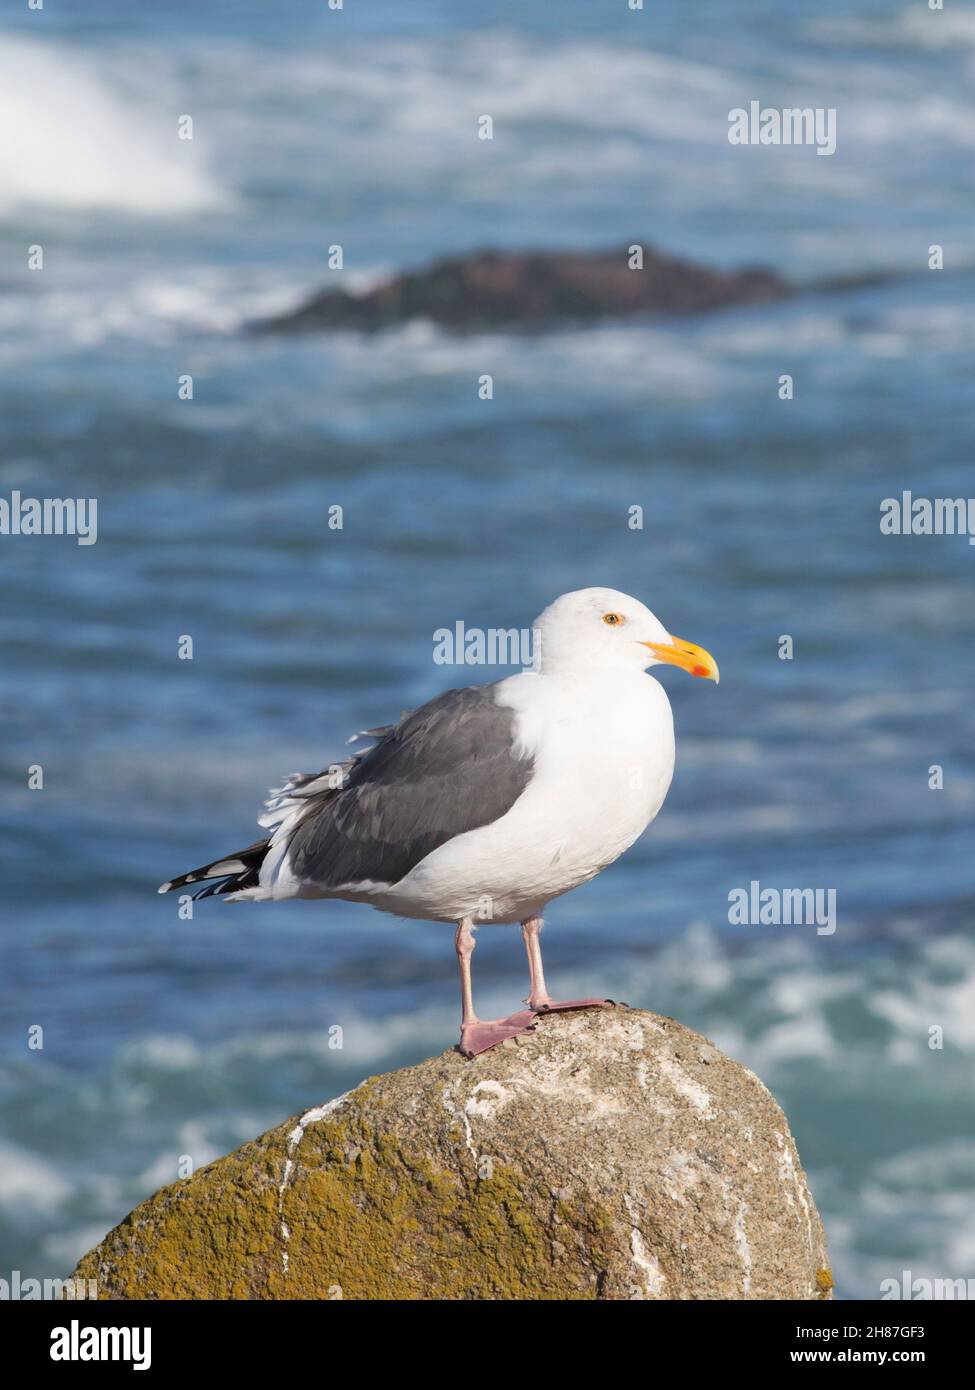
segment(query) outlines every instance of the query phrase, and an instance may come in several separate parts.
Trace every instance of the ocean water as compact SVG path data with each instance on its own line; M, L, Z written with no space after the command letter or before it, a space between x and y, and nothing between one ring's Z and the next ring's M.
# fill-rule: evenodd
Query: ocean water
M825 1221L841 1296L877 1298L883 1278L975 1276L975 956L973 902L975 550L961 537L882 537L879 504L888 495L967 496L971 490L975 17L960 9L853 0L802 7L752 0L679 5L396 4L222 3L131 7L67 2L3 18L0 48L0 494L98 497L98 543L2 537L0 809L4 868L0 1080L0 1273L58 1276L188 1156L198 1165L373 1072L428 1057L456 1040L457 994L450 931L344 904L200 905L189 923L154 889L162 878L250 842L265 788L341 754L346 737L452 686L507 673L434 664L432 635L439 626L524 627L557 592L602 582L641 596L671 628L715 652L720 688L665 672L678 728L678 775L659 821L617 866L551 908L545 963L559 992L604 992L676 1016L755 1069L785 1107ZM451 338L420 322L377 337L251 338L240 328L330 282L327 247L344 245L344 285L481 245L602 247L638 240L715 265L769 264L803 285L838 274L887 273L875 287L696 319ZM728 146L727 111L756 98L768 105L836 106L838 152ZM836 890L837 932L729 925L728 892L751 883ZM517 931L484 929L474 967L480 1005L507 1012L525 992ZM945 245L945 271L926 269L931 243ZM44 246L44 272L26 271L29 245ZM494 116L494 142L474 138L483 112ZM777 399L780 374L795 376L795 400ZM193 115L194 140L176 141L180 115ZM477 399L480 374L494 375L494 400ZM176 659L181 634L194 637L194 660ZM194 400L176 398L182 373L194 376ZM45 789L28 790L26 768L39 763Z

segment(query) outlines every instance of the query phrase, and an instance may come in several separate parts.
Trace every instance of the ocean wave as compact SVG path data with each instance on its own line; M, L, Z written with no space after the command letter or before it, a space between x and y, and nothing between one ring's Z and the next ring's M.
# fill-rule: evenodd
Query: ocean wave
M227 206L227 194L217 183L197 142L177 139L177 120L186 108L177 91L158 90L153 103L120 92L110 51L102 56L67 51L50 42L40 43L5 36L0 55L0 217L8 218L18 211L44 206L67 210L98 209L171 217Z
M0 1208L10 1213L28 1214L33 1211L47 1211L64 1203L72 1193L72 1186L69 1180L60 1174L54 1164L36 1154L17 1146L0 1143Z
M840 40L875 49L879 46L914 50L918 48L936 53L975 47L975 16L970 9L955 8L949 3L942 11L933 11L925 5L914 5L889 14L872 13L867 17L848 15L812 19L808 27L811 34L828 42Z
M293 273L199 263L176 273L136 270L120 266L108 281L100 267L60 275L58 281L11 291L0 297L0 360L13 364L22 360L25 350L47 356L53 350L80 353L120 340L136 340L150 350L197 336L212 338L238 334L245 322L291 308L305 286Z
M931 165L931 140L943 152L975 142L975 108L960 89L936 93L909 67L892 83L881 32L871 23L874 50L856 44L839 66L833 52L772 50L762 71L749 66L748 50L727 50L717 62L596 37L544 41L507 29L410 40L348 38L338 43L270 46L236 38L220 43L205 40L117 41L95 49L8 37L0 61L0 118L6 136L0 156L0 184L6 209L36 203L173 216L225 207L237 196L260 208L273 198L277 218L291 198L321 206L327 160L327 199L374 176L387 195L419 189L478 208L544 192L555 206L605 204L620 236L640 235L645 198L664 188L671 213L706 215L719 194L724 208L774 210L784 192L817 201L820 193L887 200ZM821 104L824 92L840 111L841 159L809 159L810 150L769 150L760 162L746 149L729 164L728 112L756 97L773 105L784 93L793 104ZM971 16L923 14L898 21L906 40L947 47L972 35ZM853 223L847 238L835 221L827 229L831 242L862 249L861 225ZM196 112L195 140L176 139L176 120ZM477 120L485 112L494 120L495 139L478 141ZM909 130L902 121L905 89L913 96ZM619 227L618 207L631 208L631 226ZM643 183L642 200L633 200L633 178ZM909 146L926 155L915 169ZM789 235L803 235L800 217Z

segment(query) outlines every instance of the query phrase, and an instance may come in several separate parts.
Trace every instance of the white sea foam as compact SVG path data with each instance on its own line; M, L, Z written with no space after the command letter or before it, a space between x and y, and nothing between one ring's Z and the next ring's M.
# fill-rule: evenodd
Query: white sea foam
M969 10L953 7L950 0L942 11L933 11L923 4L888 13L871 13L867 16L845 15L812 19L808 27L811 34L828 42L843 41L874 49L881 47L921 49L937 52L975 47L975 15Z
M226 194L218 187L196 142L177 139L177 119L185 111L176 91L166 94L169 99L151 102L120 93L109 57L67 51L53 43L6 37L0 54L0 216L8 216L17 208L45 205L67 209L99 208L167 216L212 209L226 204ZM158 88L158 68L147 63L146 77Z
M14 1213L22 1208L46 1210L63 1202L71 1192L71 1186L54 1165L34 1154L12 1145L2 1144L0 1148L0 1206Z
M209 1125L207 1118L202 1117L180 1125L174 1138L143 1171L135 1180L139 1187L148 1191L153 1191L189 1175L185 1169L181 1169L181 1162L188 1158L191 1164L190 1172L195 1171L220 1156L221 1149L208 1137Z
M713 209L716 180L725 200L746 207L781 190L863 195L867 180L884 196L887 167L877 167L877 153L902 156L904 140L968 147L975 141L975 105L918 88L908 133L902 121L904 90L873 53L838 67L831 55L781 56L779 77L800 100L827 87L841 99L844 164L795 158L728 163L727 112L760 81L754 72L607 40L541 41L507 30L412 41L378 39L277 50L239 40L184 45L117 42L90 49L8 37L0 61L0 188L7 209L33 203L168 215L222 207L273 169L313 195L322 188L322 153L327 148L329 190L373 174L390 190L426 186L475 203L547 188L555 199L589 199L594 185L621 190L636 176L666 189L672 211ZM942 15L905 20L922 43L941 44L947 33L970 39L970 16ZM476 141L476 116L489 107L496 126L493 144ZM184 112L197 112L194 141L176 140L176 120ZM834 258L843 230L831 225L823 253ZM652 230L634 226L620 236Z

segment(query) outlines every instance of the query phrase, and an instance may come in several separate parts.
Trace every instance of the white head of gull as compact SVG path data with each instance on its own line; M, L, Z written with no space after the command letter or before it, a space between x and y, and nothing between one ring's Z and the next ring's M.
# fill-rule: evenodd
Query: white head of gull
M600 999L552 1000L545 986L539 936L547 903L594 877L634 843L659 812L673 776L675 754L673 720L667 694L648 669L665 663L718 682L718 666L706 650L672 635L643 603L613 589L588 588L559 596L535 621L535 668L490 684L447 691L385 728L367 731L372 745L320 773L293 775L273 793L259 822L269 833L246 849L166 882L160 893L206 880L196 897L226 896L229 901L331 898L361 901L397 915L454 924L462 994L461 1050L469 1057L531 1029L538 1013L605 1005ZM500 1020L482 1021L474 1011L471 976L475 926L520 922L531 977L527 1008Z

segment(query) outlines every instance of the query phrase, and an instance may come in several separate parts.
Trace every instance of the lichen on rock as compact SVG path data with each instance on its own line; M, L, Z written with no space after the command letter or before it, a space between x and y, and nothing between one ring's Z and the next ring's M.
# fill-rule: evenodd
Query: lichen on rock
M146 1200L80 1262L74 1277L97 1279L101 1297L148 1299L812 1299L829 1297L832 1285L823 1231L784 1115L754 1074L675 1021L624 1007L543 1017L535 1033L466 1061L455 1051L364 1082L356 1090L296 1117Z

